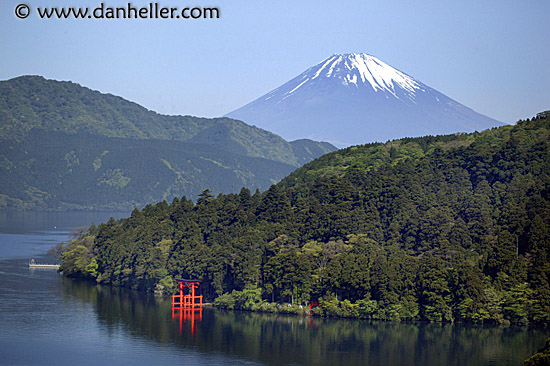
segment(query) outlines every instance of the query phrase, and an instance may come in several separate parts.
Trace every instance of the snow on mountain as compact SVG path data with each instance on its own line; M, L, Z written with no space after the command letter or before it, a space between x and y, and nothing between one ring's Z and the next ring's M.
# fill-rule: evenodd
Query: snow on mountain
M338 79L343 85L348 86L352 84L356 87L370 85L374 91L380 90L390 93L395 96L395 84L410 93L409 96L414 97L415 90L421 88L420 84L409 76L395 69L372 56L364 54L352 54L348 55L334 55L321 64L317 65L317 70L310 70L315 72L311 78L310 72L306 72L304 76L305 80L301 84L286 94L291 94L301 86L311 80L322 77Z
M226 115L274 132L289 140L304 138L328 141L340 147L377 141L384 141L404 137L478 131L503 124L474 111L374 57L366 54L335 54L304 72L278 88Z

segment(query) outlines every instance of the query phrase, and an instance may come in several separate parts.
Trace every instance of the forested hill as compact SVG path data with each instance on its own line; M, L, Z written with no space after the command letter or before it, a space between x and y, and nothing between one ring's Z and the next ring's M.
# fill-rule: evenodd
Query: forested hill
M219 305L232 308L273 309L273 302L290 302L301 304L321 299L319 314L378 319L419 319L439 321L550 323L550 118L539 118L479 133L408 139L349 148L326 155L308 164L265 192L252 195L246 188L239 193L213 197L205 191L195 204L185 197L135 210L130 218L117 222L113 221L91 228L88 234L64 248L62 269L66 275L88 277L102 283L166 292L173 291L173 277L202 279L200 291Z
M21 140L32 129L70 133L84 133L109 137L184 141L215 146L229 152L252 157L259 157L281 162L297 167L302 165L304 160L309 161L321 155L302 150L301 143L290 143L270 132L230 118L202 118L190 116L169 116L159 114L120 97L95 91L72 82L63 82L46 79L40 76L24 76L5 81L0 81L0 138L5 138ZM308 140L309 145L326 153L337 149L330 144Z
M0 183L0 208L16 209L95 210L131 210L136 207L142 207L149 203L184 195L194 198L208 186L215 192L238 192L242 186L264 190L294 170L293 166L272 160L236 154L207 145L182 142L145 139L138 140L108 137L86 134L71 134L33 130L20 142L10 140L0 143L0 158L4 157L0 170L3 179Z
M100 93L71 82L48 80L38 76L26 76L0 82L0 187L0 209L65 210L128 210L167 198L185 195L193 198L208 186L215 194L237 192L242 187L264 190L287 175L296 168L336 148L328 143L305 140L289 142L272 133L229 118L210 119L187 116L167 116L158 114L114 95Z

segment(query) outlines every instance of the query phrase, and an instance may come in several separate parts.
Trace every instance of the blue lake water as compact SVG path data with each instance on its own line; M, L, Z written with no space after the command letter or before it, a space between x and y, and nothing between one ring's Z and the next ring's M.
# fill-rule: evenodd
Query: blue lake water
M105 221L111 216L124 217L124 213L0 213L0 365L171 365L175 364L196 365L469 365L522 365L524 359L541 347L550 333L550 329L509 326L482 326L459 324L396 323L286 316L205 309L201 314L172 315L169 300L156 298L140 293L63 278L53 270L28 269L28 262L32 257L38 262L52 262L52 258L43 257L47 250L59 242L67 242L70 229L83 225Z

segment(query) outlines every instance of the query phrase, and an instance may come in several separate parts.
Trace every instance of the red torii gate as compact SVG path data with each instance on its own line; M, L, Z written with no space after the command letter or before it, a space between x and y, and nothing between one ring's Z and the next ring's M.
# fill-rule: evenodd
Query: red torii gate
M203 295L195 295L195 291L199 284L199 280L183 279L176 279L176 282L178 282L180 291L179 294L172 295L172 309L184 309L195 308L197 307L202 308L202 303ZM186 295L182 294L185 287L190 289L190 293Z
M183 320L190 320L191 324L191 333L195 334L194 322L196 317L199 322L202 318L202 303L203 295L195 295L195 291L199 284L199 280L183 279L174 279L178 282L180 293L172 296L172 319L179 317L180 334L182 332ZM184 288L188 288L190 293L183 295Z

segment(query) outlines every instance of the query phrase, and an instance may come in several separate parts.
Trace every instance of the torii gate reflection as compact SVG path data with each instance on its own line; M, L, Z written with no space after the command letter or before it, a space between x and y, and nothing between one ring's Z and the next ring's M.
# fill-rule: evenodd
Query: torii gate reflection
M191 325L191 333L195 335L195 319L202 321L202 303L203 295L195 295L195 291L199 284L199 280L183 279L176 279L179 285L180 294L172 295L172 320L179 316L180 332L181 335L183 325L183 321L190 321ZM183 292L184 288L188 288L190 292L184 296Z

